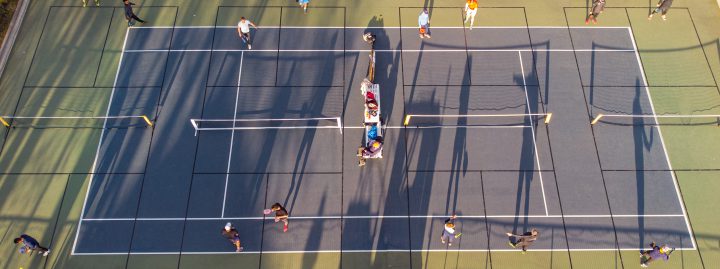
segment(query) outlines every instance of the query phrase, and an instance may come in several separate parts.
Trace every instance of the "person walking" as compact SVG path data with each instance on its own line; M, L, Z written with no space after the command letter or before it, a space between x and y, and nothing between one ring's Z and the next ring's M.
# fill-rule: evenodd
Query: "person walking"
M452 245L453 238L455 238L455 231L456 233L454 221L457 218L456 215L452 215L451 217L445 220L444 227L441 237L441 240L442 244L448 243L448 247Z
M305 15L306 13L307 15L307 10L308 4L310 1L311 0L299 0L297 1L301 9L302 7Z
M283 232L287 232L288 230L288 222L289 214L287 210L279 203L276 203L271 206L271 212L275 212L274 222L278 222L282 221L284 224L283 228Z
M588 15L585 21L585 24L588 24L591 19L594 23L592 24L597 24L597 18L604 10L605 4L605 0L593 0L593 3L590 10Z
M537 239L539 233L537 229L533 228L530 232L526 232L521 235L517 235L509 232L505 234L510 238L508 244L513 248L521 247L522 251L522 255L526 253L528 247L530 247Z
M19 250L21 254L31 254L32 251L38 250L38 255L48 256L50 251L48 248L41 246L37 240L30 236L23 233L20 237L14 239L14 244L22 244Z
M464 23L467 23L468 19L470 19L470 26L469 28L471 31L474 23L474 19L477 12L478 5L477 0L468 0L466 1L465 10L466 14L465 15Z
M83 7L86 7L87 5L87 1L89 0L82 0L83 4ZM100 4L99 0L94 0L94 1L96 5L96 6L100 6Z
M221 233L223 237L224 237L230 241L232 245L236 247L236 252L240 252L243 250L237 229L229 222L225 225L225 226Z
M665 244L661 246L657 246L655 242L650 243L651 250L641 251L640 258L641 256L641 264L640 262L641 267L648 267L648 264L653 261L662 259L668 262L670 254L674 251L674 248L671 248Z
M657 8L653 10L649 16L648 15L648 20L652 19L654 14L661 13L661 16L663 20L667 20L666 15L668 11L671 7L673 3L673 0L661 0L656 4Z
M257 26L249 20L244 17L241 17L240 21L238 22L238 26L237 30L240 37L247 46L248 50L252 49L251 45L252 43L250 33L250 26L251 26L257 30Z
M429 16L429 12L427 8L424 8L420 15L419 16L418 20L419 26L419 34L420 38L431 38L430 34L429 25L430 21Z
M145 23L147 22L143 20L136 16L133 11L132 5L136 5L128 0L123 0L126 20L128 21L128 27L130 27L134 25L133 21L131 20L136 20L141 23Z

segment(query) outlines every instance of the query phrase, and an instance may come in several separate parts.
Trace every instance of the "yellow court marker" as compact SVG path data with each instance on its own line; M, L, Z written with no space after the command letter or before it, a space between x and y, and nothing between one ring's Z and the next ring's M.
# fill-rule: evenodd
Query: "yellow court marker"
M144 115L141 116L151 128L153 125L152 121L150 121L150 119L145 115Z
M409 123L411 116L412 115L406 115L404 122L404 126L407 126Z
M552 116L552 113L547 113L544 123L547 124L549 124L551 120Z
M10 125L4 118L0 117L0 124L1 122L4 126L9 127L10 127Z
M593 120L591 123L591 125L593 125L597 123L604 115L602 114L598 114Z

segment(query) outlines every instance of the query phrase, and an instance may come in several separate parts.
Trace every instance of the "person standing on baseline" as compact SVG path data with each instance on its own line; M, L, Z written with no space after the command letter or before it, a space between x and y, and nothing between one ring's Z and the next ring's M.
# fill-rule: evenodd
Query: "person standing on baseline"
M141 23L145 23L147 22L143 20L136 16L133 11L132 5L136 5L128 0L123 0L126 20L128 21L128 27L130 27L134 25L135 24L131 21L134 19Z
M648 20L651 20L654 14L659 13L661 13L661 17L663 20L667 20L666 15L668 11L671 7L673 3L673 0L660 0L657 4L657 8L653 10L649 16L648 15Z
M241 17L240 21L238 22L238 26L237 30L240 37L247 46L247 47L249 51L252 47L251 48L252 43L250 33L250 26L251 26L257 30L257 26L249 20L244 17Z
M464 23L467 23L468 19L470 19L470 26L469 28L471 31L474 23L474 19L477 12L478 5L477 0L467 0L465 7L465 12L466 12L465 16Z
M522 248L522 254L526 254L527 248L533 244L536 241L539 234L538 230L533 228L530 232L526 232L521 235L516 235L509 232L505 234L510 238L508 244L513 248L517 248L518 246Z
M420 15L419 16L418 20L419 26L419 34L420 38L431 38L430 34L429 25L430 21L429 16L429 12L427 8L424 8Z
M229 222L225 225L225 226L221 233L222 233L223 237L227 238L236 249L236 252L240 252L243 250L237 229Z
M23 233L20 237L14 239L14 244L23 244L20 248L20 253L26 254L30 255L33 250L39 250L38 255L48 256L50 251L48 248L41 246L37 240L30 236Z
M585 21L585 24L588 24L591 19L595 25L597 22L597 17L602 13L603 13L605 5L605 0L593 0L593 5L592 3L591 9Z
M308 4L310 1L311 0L299 0L297 1L301 9L302 7L305 15L306 13L307 15L307 10Z
M674 250L674 248L671 248L665 244L661 246L657 246L655 242L652 242L649 246L653 249L645 251L641 251L640 258L641 256L641 267L647 267L650 262L657 260L663 260L668 261L670 255Z

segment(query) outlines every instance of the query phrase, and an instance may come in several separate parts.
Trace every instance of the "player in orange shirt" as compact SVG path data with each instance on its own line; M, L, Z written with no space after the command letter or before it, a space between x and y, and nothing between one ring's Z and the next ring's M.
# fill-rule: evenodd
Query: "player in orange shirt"
M465 9L466 15L465 13L465 18L464 23L467 23L468 19L470 19L470 30L472 30L472 27L474 23L474 19L477 12L478 5L477 0L467 0L466 2Z

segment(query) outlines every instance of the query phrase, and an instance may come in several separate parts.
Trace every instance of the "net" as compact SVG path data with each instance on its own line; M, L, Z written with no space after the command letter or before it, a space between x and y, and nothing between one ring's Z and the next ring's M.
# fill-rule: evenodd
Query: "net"
M191 123L195 130L196 136L199 131L217 131L240 130L255 130L278 129L337 129L342 135L342 125L340 117L327 117L323 118L308 118L286 119L190 119Z
M688 126L697 125L713 125L720 126L720 115L655 115L641 114L637 115L621 114L599 114L592 119L591 124L596 125L601 123L613 125L634 126L640 126L649 125L653 126L660 125L684 125Z
M404 125L419 128L491 128L495 127L499 128L512 127L530 127L534 124L541 122L545 124L549 124L552 117L552 113L541 113L539 114L485 114L463 115L417 115L409 114L405 116Z
M151 127L155 124L147 115L140 115L138 116L109 116L87 117L67 117L59 116L37 117L13 116L4 116L0 117L0 124L8 128L81 128L104 129L132 128L141 127Z

